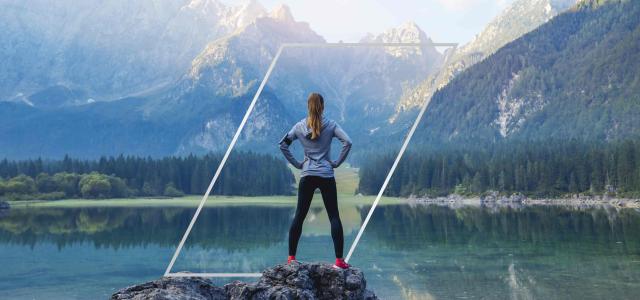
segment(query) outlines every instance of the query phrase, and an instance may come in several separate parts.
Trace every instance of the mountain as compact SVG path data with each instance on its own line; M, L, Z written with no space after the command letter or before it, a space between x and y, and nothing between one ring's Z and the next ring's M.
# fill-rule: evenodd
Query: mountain
M144 107L144 114L147 118L155 120L171 120L177 123L189 123L183 136L176 144L178 154L196 152L217 151L225 149L241 120L280 44L286 42L325 43L324 39L313 31L306 22L296 22L286 6L280 6L267 15L256 20L236 33L211 42L193 61L191 67L182 79L173 86L170 92L148 102ZM243 141L264 142L270 141L271 149L277 141L277 135L285 133L287 124L292 124L293 119L288 108L282 102L283 94L275 94L272 88L272 82L278 79L274 76L262 94L247 126L243 132ZM286 68L284 75L305 73L302 65L290 64L284 59L277 65L279 70ZM290 82L299 86L304 77ZM294 90L295 86L289 85L288 90ZM294 60L298 61L302 58L297 55Z
M45 84L39 90L0 103L0 155L15 158L40 156L59 157L65 154L80 157L91 157L120 153L157 156L172 154L200 153L225 149L247 108L279 45L285 42L325 43L324 39L312 30L307 23L296 21L286 5L264 13L254 5L246 5L238 9L226 8L213 1L192 1L179 9L211 12L234 12L215 19L220 28L235 28L232 32L212 39L203 46L181 73L175 80L149 88L154 79L145 78L145 85L117 100L106 101L97 97L91 76L82 76L89 82ZM353 138L364 143L371 140L385 142L387 122L400 97L436 70L442 64L442 55L431 46L411 49L357 48L288 48L283 53L255 108L238 146L262 152L277 151L275 144L288 128L306 114L306 98L309 92L318 91L326 95L328 115L349 127ZM430 40L422 30L411 22L378 35L366 36L364 40L417 42ZM104 62L115 70L122 68L154 69L157 60L123 66L128 59L110 58ZM131 70L128 85L143 80L143 75ZM63 71L67 65L91 64L81 59L60 64ZM145 53L147 46L137 45L132 53ZM408 125L398 122L394 130L402 130ZM116 86L112 81L105 79L101 84ZM256 16L250 22L239 16ZM111 94L107 91L99 95Z
M457 49L444 67L428 78L401 100L396 108L397 113L394 118L398 117L403 112L421 106L425 100L430 98L436 90L443 87L454 77L470 66L484 59L508 43L543 24L558 14L566 10L576 3L576 0L515 0L497 16L470 42Z
M362 142L378 138L371 135L382 135L376 129L387 126L387 119L403 93L437 68L442 63L442 56L432 45L413 49L365 48L286 48L264 90L238 144L241 149L246 145L253 149L264 147L274 150L273 145L290 126L306 114L306 97L312 91L320 91L327 100L327 114L352 129L350 135ZM164 119L175 115L175 111L191 111L199 116L188 116L189 120L199 119L200 124L192 128L180 142L178 153L184 153L221 150L225 148L259 84L279 45L286 42L325 43L324 39L318 35L305 22L296 22L286 6L281 6L264 18L260 18L236 34L212 42L194 61L190 71L165 98L150 102L145 111L147 115ZM363 38L364 42L386 41L407 42L426 42L430 40L422 30L412 23L407 23L376 36L372 35Z
M523 139L546 140L576 139L594 141L610 141L640 136L640 76L640 43L640 3L636 1L582 1L579 5L556 17L529 33L511 42L482 61L472 66L454 78L450 83L434 94L417 137L418 141L425 143L472 143Z
M137 1L117 0L104 1L98 0L75 1L71 0L48 1L44 0L25 1L4 0L0 12L0 42L3 46L0 51L0 100L37 104L29 99L32 95L39 93L41 98L51 91L54 98L59 98L61 90L73 90L83 95L82 99L60 99L59 105L67 105L78 102L86 103L88 99L99 100L109 100L142 93L173 82L181 76L192 60L209 41L234 32L267 12L255 0L238 6L227 6L215 0L177 0L173 1L141 0Z

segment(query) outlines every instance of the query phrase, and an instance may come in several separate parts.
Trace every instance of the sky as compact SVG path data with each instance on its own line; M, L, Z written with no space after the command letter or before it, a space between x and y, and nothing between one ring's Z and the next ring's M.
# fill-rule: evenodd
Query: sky
M259 0L269 11L280 4L285 4L289 6L295 19L308 22L312 28L330 42L336 42L341 40L345 42L356 42L367 33L379 33L389 28L396 27L408 21L414 21L435 42L455 42L463 44L472 39L475 34L479 33L484 26L513 0L343 0Z

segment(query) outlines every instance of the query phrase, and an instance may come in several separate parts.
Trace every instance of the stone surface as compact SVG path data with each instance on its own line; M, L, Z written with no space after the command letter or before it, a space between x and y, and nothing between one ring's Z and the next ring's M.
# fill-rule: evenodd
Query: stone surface
M316 263L295 263L288 265L278 265L264 270L261 277L254 283L235 281L220 287L215 286L210 280L197 277L181 278L162 278L158 280L125 288L112 295L111 300L122 299L174 299L178 300L221 299L358 299L378 299L373 292L366 289L366 281L362 272L356 268L351 268L346 270L336 269L330 264Z
M187 278L166 278L129 287L119 291L112 296L111 299L130 299L134 300L151 299L197 300L209 300L228 299L225 289L213 285L209 280L195 277Z

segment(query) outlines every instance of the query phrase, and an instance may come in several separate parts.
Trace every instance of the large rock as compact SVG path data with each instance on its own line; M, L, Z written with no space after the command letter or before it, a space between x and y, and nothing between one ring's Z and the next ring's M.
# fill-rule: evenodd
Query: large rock
M362 272L356 268L351 268L346 270L336 269L329 264L315 263L295 263L288 265L278 265L264 270L259 280L254 283L248 283L237 281L227 284L223 287L216 287L210 280L197 277L167 277L154 281L125 288L112 295L111 300L122 299L177 299L191 300L208 299L214 300L221 299L350 299L378 299L373 292L366 289L366 281Z

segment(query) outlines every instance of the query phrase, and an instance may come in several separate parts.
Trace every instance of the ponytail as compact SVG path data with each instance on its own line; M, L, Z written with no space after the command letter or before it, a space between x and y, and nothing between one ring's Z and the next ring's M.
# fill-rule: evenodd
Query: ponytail
M318 93L311 93L308 98L308 110L307 125L311 130L311 139L314 140L318 138L320 134L321 130L322 122L322 116L324 108L324 101L322 96Z

